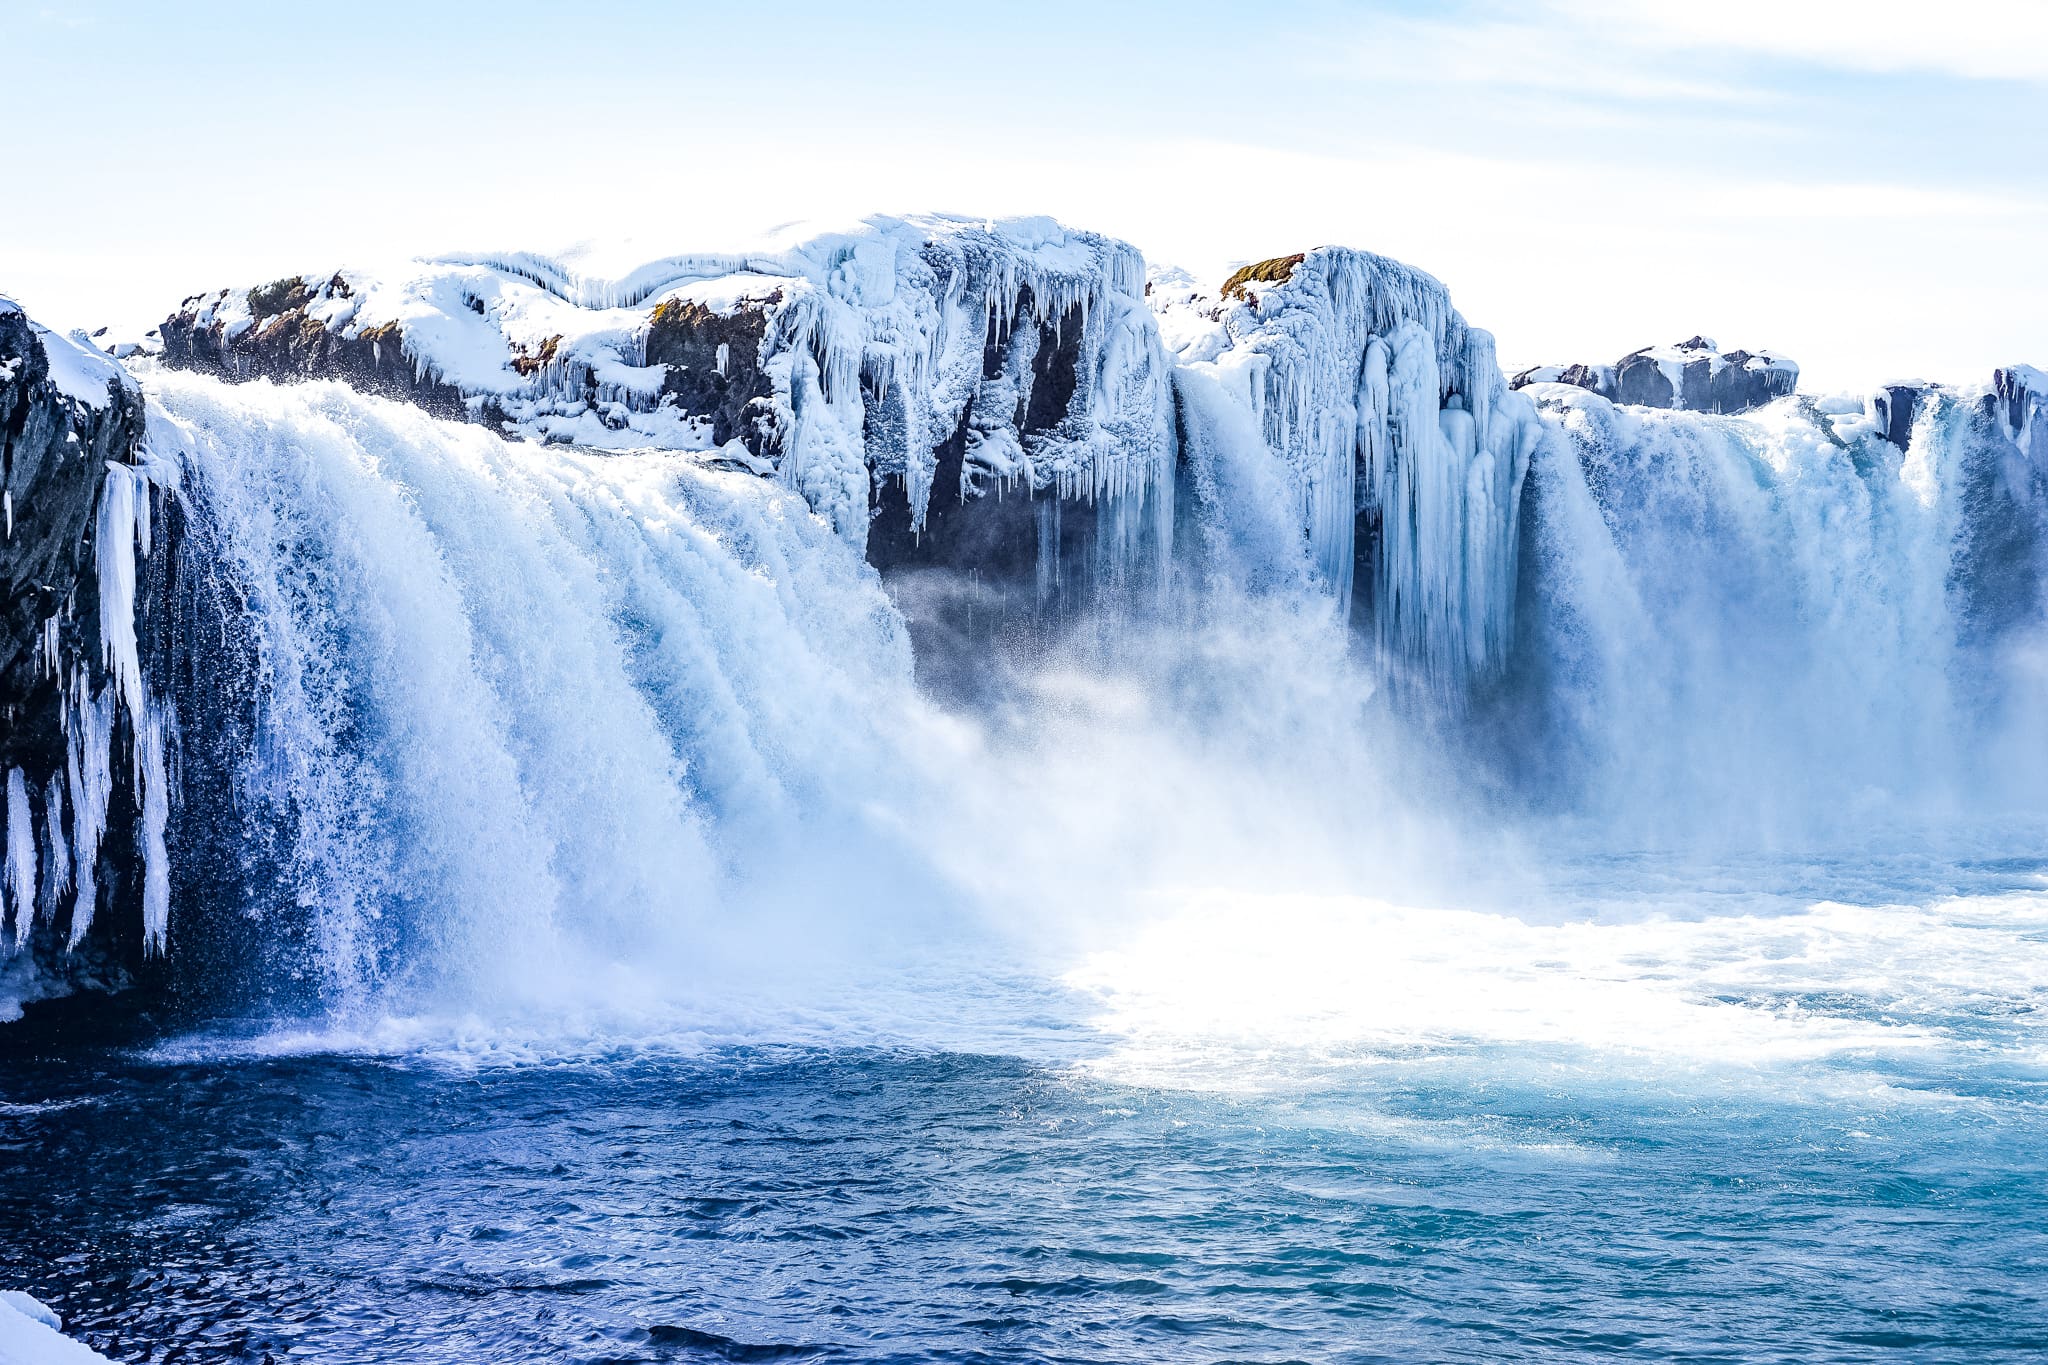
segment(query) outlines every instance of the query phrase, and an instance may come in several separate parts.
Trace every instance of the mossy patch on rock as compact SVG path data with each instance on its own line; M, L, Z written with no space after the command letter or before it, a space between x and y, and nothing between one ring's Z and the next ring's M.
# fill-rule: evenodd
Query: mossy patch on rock
M248 298L251 313L257 319L277 316L301 308L311 300L313 292L301 275L277 280L249 291Z
M1247 265L1234 272L1223 285L1222 294L1223 298L1237 298L1249 302L1253 301L1253 293L1247 286L1254 283L1284 283L1305 259L1305 253L1296 253L1288 256L1272 258Z

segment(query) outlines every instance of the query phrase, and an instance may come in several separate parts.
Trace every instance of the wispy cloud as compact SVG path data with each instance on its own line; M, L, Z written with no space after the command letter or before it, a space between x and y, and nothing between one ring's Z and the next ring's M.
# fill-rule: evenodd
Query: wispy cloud
M1714 0L1713 4L1644 3L1640 0L1548 0L1552 16L1581 33L1596 33L1640 49L1668 54L1713 49L1750 53L1835 69L1877 72L1936 72L1971 78L2048 81L2048 4L2040 0L1750 0Z
M1531 92L1572 100L1595 99L1681 103L1741 104L1769 97L1756 86L1682 69L1684 64L1662 59L1646 64L1643 48L1567 16L1529 17L1526 5L1510 13L1487 6L1473 13L1448 14L1430 18L1391 17L1377 21L1355 46L1327 63L1379 81L1459 85L1499 92Z
M1729 0L1705 4L1609 0L1463 0L1429 16L1379 13L1358 45L1331 60L1372 79L1481 87L1494 92L1534 92L1572 103L1753 105L1785 99L1786 64L1831 72L1891 74L1924 73L1993 80L2048 81L2048 0Z

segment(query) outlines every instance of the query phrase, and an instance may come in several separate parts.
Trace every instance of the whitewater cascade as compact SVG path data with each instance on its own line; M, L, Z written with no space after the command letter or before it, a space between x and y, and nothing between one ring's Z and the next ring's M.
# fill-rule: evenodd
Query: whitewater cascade
M180 468L190 521L185 554L244 602L223 666L242 673L203 679L192 705L253 689L251 717L226 748L246 846L271 852L270 884L249 886L249 913L272 917L324 997L471 972L485 959L568 964L562 917L628 953L654 939L684 939L713 902L717 877L777 856L797 831L859 815L894 704L908 702L908 643L872 572L783 486L670 451L602 455L511 441L330 385L225 387L211 380L165 373L152 382L151 437L160 458Z
M2016 445L1981 393L1927 390L1901 448L1887 438L1881 403L1782 401L1743 419L1621 408L1566 385L1535 385L1565 440L1541 448L1534 469L1521 691L1540 721L1515 742L1547 791L1641 837L1813 840L1891 824L2040 809L2047 646L2048 466Z

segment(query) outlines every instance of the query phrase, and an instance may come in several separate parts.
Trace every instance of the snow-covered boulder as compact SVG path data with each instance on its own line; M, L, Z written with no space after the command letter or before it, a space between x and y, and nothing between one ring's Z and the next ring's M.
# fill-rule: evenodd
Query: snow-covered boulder
M1176 271L1155 274L1152 296L1165 340L1178 361L1184 445L1196 447L1233 425L1219 401L1246 415L1264 456L1283 472L1315 572L1375 637L1389 665L1448 695L1497 672L1505 663L1512 623L1521 485L1544 427L1530 401L1507 390L1489 333L1466 324L1442 283L1421 271L1366 251L1328 247L1244 267L1213 297Z
M2048 373L2034 366L2017 364L1995 370L1993 382L1993 406L2007 437L2037 464L2048 467Z
M340 270L192 297L161 329L165 362L237 378L332 378L523 437L606 448L656 447L711 451L790 482L846 537L871 543L884 566L923 555L934 511L1003 496L1082 504L1160 500L1171 478L1170 379L1143 296L1143 258L1129 245L1042 219L986 220L931 216L869 219L842 231L790 231L752 251L666 256L615 276L581 272L576 259L500 253L439 257L380 272ZM1014 538L1020 553L1035 546L1039 530L1026 518Z
M62 1333L62 1322L58 1315L33 1296L20 1291L0 1291L0 1365L107 1365L107 1358Z
M1720 350L1712 339L1696 336L1672 346L1643 348L1608 366L1544 366L1518 372L1510 385L1517 389L1540 383L1561 383L1593 391L1613 402L1628 405L1729 414L1748 411L1795 392L1800 368L1786 357L1767 351Z

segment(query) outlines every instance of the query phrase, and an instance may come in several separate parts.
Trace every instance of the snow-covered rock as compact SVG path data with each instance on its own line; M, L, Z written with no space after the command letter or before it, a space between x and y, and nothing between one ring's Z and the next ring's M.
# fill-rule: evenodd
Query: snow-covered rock
M1870 395L1868 411L1877 433L1902 452L1908 448L1914 424L1934 386L1918 382L1902 382L1883 386Z
M1542 366L1519 372L1510 383L1516 390L1537 383L1561 383L1589 390L1619 404L1728 414L1748 411L1795 392L1800 367L1786 357L1767 351L1720 351L1712 339L1696 336L1672 346L1643 348L1608 366Z
M1998 417L2008 438L2039 465L2048 466L2048 373L2031 365L2015 364L1995 371L1993 382L1993 402Z
M863 540L888 499L899 499L903 531L920 537L934 498L959 502L997 491L1089 501L1144 495L1170 477L1169 381L1143 296L1143 259L1130 246L1042 219L984 220L932 216L870 219L842 231L788 231L755 251L667 256L615 277L580 274L569 260L523 253L461 255L414 262L394 272L339 271L193 297L161 328L166 362L241 378L334 378L529 438L605 448L725 449L735 461L777 471L846 537ZM941 477L947 443L958 456Z
M20 1291L0 1291L0 1365L107 1365L108 1358L77 1341L62 1334L62 1322L56 1313L32 1296Z

